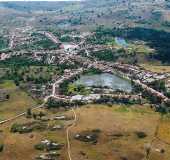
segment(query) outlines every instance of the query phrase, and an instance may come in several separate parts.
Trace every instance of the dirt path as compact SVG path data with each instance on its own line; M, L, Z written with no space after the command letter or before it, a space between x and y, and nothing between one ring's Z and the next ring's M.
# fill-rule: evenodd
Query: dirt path
M69 160L72 160L71 154L71 150L70 137L70 130L76 125L77 119L77 115L74 109L72 107L71 111L72 111L74 115L74 119L72 124L66 129L66 134L67 138L66 136L67 140L67 152Z
M0 120L0 124L3 124L16 119L26 114L26 110L25 112L19 114L15 116L5 120L1 121ZM35 110L39 108L43 107L46 102L44 102L44 103L36 107L31 108L31 110Z
M160 125L161 122L163 117L162 116L161 114L160 117L157 123L156 128L154 134L154 136L151 142L150 141L150 146L147 151L146 158L146 160L150 160L150 155L152 150L153 142L157 139L158 135L158 133Z
M147 155L146 156L146 160L150 160L150 156L153 144L155 140L157 140L165 144L170 146L170 143L163 140L164 139L159 138L159 134L158 136L160 126L163 118L163 115L161 115L158 121L155 131L154 136L150 144L150 148Z

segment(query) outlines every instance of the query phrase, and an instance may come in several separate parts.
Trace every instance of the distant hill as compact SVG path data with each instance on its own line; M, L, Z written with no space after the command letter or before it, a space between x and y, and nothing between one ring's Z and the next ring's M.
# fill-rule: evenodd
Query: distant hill
M32 1L33 2L25 1L23 2L0 2L0 5L6 8L15 9L15 10L24 11L38 11L36 10L50 11L54 10L59 9L64 5L74 3L72 2L67 1L61 2L54 2L44 1L46 2L39 1L41 2L35 1L34 2Z
M85 0L81 1L74 1L76 2L71 1L45 2L41 1L31 2L26 1L22 2L0 2L0 6L7 9L18 12L23 12L29 16L30 13L36 15L36 19L38 16L38 21L37 23L41 22L41 25L54 25L59 23L66 24L77 25L75 26L93 27L100 25L104 25L108 27L132 27L137 26L164 29L169 30L170 22L170 1L168 0L109 0ZM43 15L40 15L42 11L47 13ZM10 12L7 12L8 16L10 15ZM22 13L21 15L15 17L22 17Z

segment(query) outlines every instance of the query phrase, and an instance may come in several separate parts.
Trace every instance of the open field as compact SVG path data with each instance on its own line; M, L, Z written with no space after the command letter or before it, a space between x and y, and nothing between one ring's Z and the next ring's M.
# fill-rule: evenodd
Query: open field
M77 125L73 131L73 135L77 133L82 131L89 130L100 129L101 131L97 145L91 145L76 141L76 140L72 139L72 145L74 158L75 160L82 159L86 159L79 153L85 152L88 159L93 160L97 159L98 160L106 159L111 160L121 160L123 157L129 159L134 160L139 159L143 159L145 156L144 146L151 141L155 131L156 123L159 118L159 115L141 108L142 109L131 109L117 106L110 108L103 106L96 106L95 108L93 107L82 109L77 110L78 115L79 119ZM147 133L147 137L143 139L138 139L134 133L138 131Z
M9 118L17 115L18 114L23 113L21 112L26 111L26 109L31 107L36 106L36 102L29 96L23 91L17 88L13 82L11 81L6 81L0 84L0 86L1 89L6 89L9 94L9 100L1 102L0 103L0 120L8 119Z
M77 114L78 120L75 127L71 129L70 136L72 159L77 160L101 160L105 159L110 160L121 160L126 157L129 160L141 160L145 159L146 154L145 147L153 141L151 148L150 160L166 160L170 155L170 151L169 153L170 146L157 139L154 139L154 135L160 118L160 115L147 107L134 105L130 107L126 106L122 106L116 105L110 107L103 105L89 105L81 107L75 110ZM12 122L2 125L1 130L4 131L0 133L0 139L5 145L4 151L0 154L0 158L6 160L10 159L15 160L29 160L34 158L41 153L45 153L43 151L39 151L34 148L34 145L41 141L46 139L56 141L65 145L60 151L56 151L61 154L59 160L66 160L67 155L66 144L66 129L72 122L72 118L69 120L51 120L44 122L49 126L53 124L59 125L63 125L65 127L60 130L51 131L47 129L42 131L35 130L30 133L18 134L20 133L11 133L10 130L11 125L15 122L20 123L27 123L33 121L33 119L22 117ZM93 144L89 142L85 142L75 139L75 135L79 133L87 132L91 132L92 130L96 130L100 131L97 139L97 143ZM158 137L170 143L169 132L170 118L164 118L159 128L158 133ZM59 115L66 115L69 117L73 116L70 110L66 111L62 110L51 110L41 109L35 112L41 111L46 113L46 117L50 118ZM146 135L141 138L136 134L141 132ZM164 148L165 152L163 154L157 151Z
M141 64L140 66L144 67L146 70L149 70L153 72L162 73L170 72L170 66L154 65L150 64Z
M17 89L16 88L16 85L11 81L9 80L7 80L0 83L0 89L13 90Z

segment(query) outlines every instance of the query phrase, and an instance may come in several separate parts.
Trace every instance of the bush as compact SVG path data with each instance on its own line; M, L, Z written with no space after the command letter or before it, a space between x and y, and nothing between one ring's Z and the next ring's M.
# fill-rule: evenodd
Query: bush
M0 152L2 152L4 148L4 145L2 144L0 144Z
M137 137L141 139L146 137L147 136L145 132L139 131L138 131L134 133L138 136Z
M14 133L19 132L17 131L21 130L21 125L20 125L16 123L14 123L11 128L10 131Z
M54 142L50 141L47 143L42 143L42 142L38 144L37 144L33 147L38 150L42 150L40 151L44 150L49 151L56 150L60 150L63 146L64 145L60 144Z
M36 144L34 147L35 149L40 150L44 150L45 149L45 145L42 143L38 143L40 144Z
M12 126L10 131L14 133L19 132L20 134L24 133L28 133L32 131L33 129L30 127L25 126L21 124L14 123Z

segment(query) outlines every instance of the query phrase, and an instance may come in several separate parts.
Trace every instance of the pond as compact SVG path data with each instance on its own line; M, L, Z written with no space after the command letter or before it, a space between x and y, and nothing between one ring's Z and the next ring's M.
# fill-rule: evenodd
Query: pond
M106 87L110 88L114 90L120 90L128 92L131 92L132 90L132 86L130 81L129 83L129 81L119 77L113 74L105 73L101 73L103 74L87 75L82 75L78 80L73 83L77 84L81 84L86 86L89 87L93 86L98 87Z
M115 41L117 45L119 45L123 47L127 47L128 45L125 39L120 37L115 37Z

